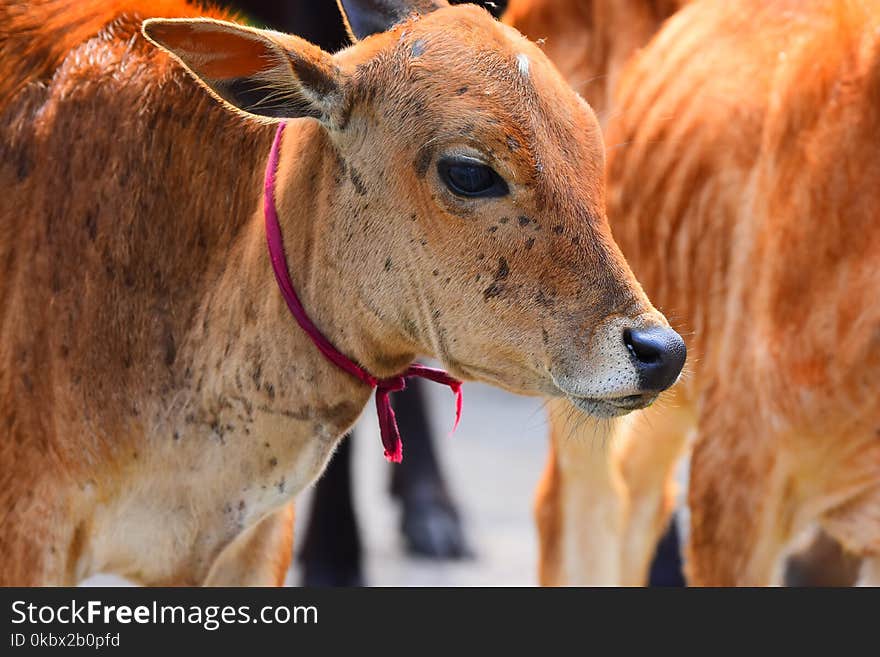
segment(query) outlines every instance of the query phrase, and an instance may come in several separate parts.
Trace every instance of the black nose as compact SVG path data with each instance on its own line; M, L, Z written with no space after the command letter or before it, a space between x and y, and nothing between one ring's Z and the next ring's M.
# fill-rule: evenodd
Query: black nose
M639 372L641 388L645 391L660 392L670 387L676 380L686 360L686 347L680 335L672 329L660 327L638 329L625 329L624 334L624 343L632 355Z

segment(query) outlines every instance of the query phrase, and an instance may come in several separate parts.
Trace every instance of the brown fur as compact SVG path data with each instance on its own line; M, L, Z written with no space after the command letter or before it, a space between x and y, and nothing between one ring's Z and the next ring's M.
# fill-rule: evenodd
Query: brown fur
M621 114L609 120L608 209L616 238L646 290L687 337L693 371L672 409L650 408L638 440L639 459L650 468L630 480L628 488L667 477L679 449L691 429L696 432L690 475L691 538L687 549L688 575L693 584L766 584L776 579L779 562L794 537L815 522L849 550L877 561L880 541L880 309L873 301L880 286L880 250L877 141L880 134L880 3L827 0L732 3L708 0L691 5L674 16L622 74L615 102ZM635 505L655 520L598 549L641 551L627 577L642 582L651 551L671 505L655 504L659 483ZM681 413L693 419L682 424L673 419Z
M562 568L562 548L559 541L563 531L562 508L561 478L557 461L557 450L551 446L546 464L536 489L534 511L539 543L538 580L545 586L564 583Z
M540 40L542 48L577 92L586 99L603 120L611 111L611 97L623 68L635 51L645 45L667 18L690 0L509 0L503 19L531 39Z
M200 14L178 2L43 2L0 2L4 35L0 92L0 339L0 463L0 507L0 584L70 584L96 571L111 571L148 584L241 583L248 572L264 583L278 583L289 558L289 500L320 473L337 440L359 415L371 391L324 360L290 316L272 278L263 229L262 180L274 127L217 103L176 61L146 42L140 31L143 18ZM443 8L331 56L295 37L249 31L275 58L272 62L236 45L244 32L225 23L198 23L223 35L212 44L232 60L208 70L197 29L178 41L175 29L153 32L213 93L228 99L223 77L272 64L264 81L296 101L301 120L290 121L282 146L276 195L291 277L312 319L336 346L379 378L397 373L417 355L435 356L457 377L487 381L526 394L605 399L632 394L635 379L619 335L623 327L666 324L645 297L611 238L603 207L603 147L595 118L534 45L474 7ZM476 151L510 181L511 196L486 202L460 201L440 184L434 162L449 149ZM252 549L277 556L258 569L242 561ZM526 76L517 54L530 60Z

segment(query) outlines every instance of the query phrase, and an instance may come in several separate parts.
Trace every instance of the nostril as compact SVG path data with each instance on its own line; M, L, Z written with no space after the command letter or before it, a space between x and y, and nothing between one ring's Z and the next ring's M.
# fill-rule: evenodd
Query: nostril
M658 363L663 359L664 345L662 341L657 339L653 332L634 331L627 328L624 332L624 343L631 354L640 362L649 365Z
M643 391L658 392L663 391L673 384L680 373L686 358L686 347L679 334L672 329L661 327L650 327L648 328L625 329L623 336L624 342L633 359L639 374L640 386Z

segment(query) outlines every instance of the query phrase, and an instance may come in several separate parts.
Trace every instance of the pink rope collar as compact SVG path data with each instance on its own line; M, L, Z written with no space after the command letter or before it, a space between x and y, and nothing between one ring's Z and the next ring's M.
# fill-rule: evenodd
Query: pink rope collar
M310 320L294 289L289 276L275 201L275 185L281 141L286 124L280 123L269 156L265 177L265 197L264 206L265 224L269 254L278 285L290 311L297 322L324 356L338 367L376 390L375 396L381 436L387 460L398 463L402 461L402 443L394 412L390 402L389 393L404 390L408 378L419 377L448 386L456 397L456 414L453 433L457 427L461 416L462 402L461 382L444 371L414 363L399 375L384 379L377 379L334 347Z

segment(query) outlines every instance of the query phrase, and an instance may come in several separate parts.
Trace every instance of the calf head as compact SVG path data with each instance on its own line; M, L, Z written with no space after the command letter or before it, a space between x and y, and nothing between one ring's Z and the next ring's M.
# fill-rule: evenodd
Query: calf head
M383 309L383 320L405 350L436 357L456 376L486 381L519 393L569 397L581 409L606 418L645 405L676 379L684 361L684 345L646 298L611 237L603 199L604 148L594 112L567 85L538 47L476 6L450 6L439 0L340 1L356 45L332 55L295 37L209 20L151 20L143 26L146 36L176 56L215 96L252 119L277 121L305 117L320 123L344 168L331 202L364 229L332 236L345 244L345 294L357 295L366 306ZM281 217L283 231L296 234L296 217Z

